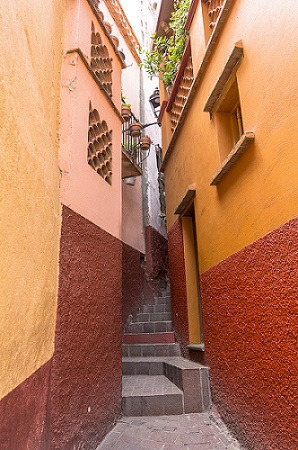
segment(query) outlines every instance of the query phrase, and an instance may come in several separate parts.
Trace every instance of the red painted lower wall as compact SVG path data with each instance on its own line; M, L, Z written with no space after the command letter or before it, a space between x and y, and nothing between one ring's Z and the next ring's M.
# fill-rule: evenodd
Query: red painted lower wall
M152 290L156 293L160 292L167 287L168 277L168 243L167 239L162 236L154 227L148 226L145 229L146 258L146 272L148 280Z
M204 273L201 278L205 343L206 352L211 371L211 380L213 400L224 418L247 449L260 450L298 450L298 360L297 356L298 322L298 219L296 218L235 254Z
M187 301L185 269L184 250L183 237L182 222L179 217L168 232L169 267L170 271L171 298L172 310L172 317L175 334L177 340L180 344L183 355L188 357L187 345L189 344L188 323Z
M152 226L145 227L146 261L140 264L140 252L124 243L122 253L122 295L123 307L122 311L123 319L123 329L129 320L129 316L137 313L141 305L145 304L149 304L153 302L156 295L160 294L162 290L166 288L168 283L168 251L167 240L156 230Z
M137 313L141 304L144 304L144 292L146 284L145 271L145 267L141 265L140 258L140 252L137 250L124 243L123 242L122 253L122 302L123 300L122 309L122 318L123 330L126 324L129 320L129 316Z
M122 375L121 328L122 243L112 236L67 207L63 207L60 259L60 273L55 350L52 366L51 401L51 450L94 450L120 414L121 406L121 379Z
M46 445L48 441L48 413L47 406L51 361L49 361L0 401L0 450L44 450L48 448Z

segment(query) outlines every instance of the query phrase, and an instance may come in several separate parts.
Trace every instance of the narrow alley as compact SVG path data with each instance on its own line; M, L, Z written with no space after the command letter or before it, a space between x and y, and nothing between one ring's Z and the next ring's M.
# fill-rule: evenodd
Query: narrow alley
M298 134L298 0L269 1L229 0L0 0L0 328L0 450L298 450L298 302Z

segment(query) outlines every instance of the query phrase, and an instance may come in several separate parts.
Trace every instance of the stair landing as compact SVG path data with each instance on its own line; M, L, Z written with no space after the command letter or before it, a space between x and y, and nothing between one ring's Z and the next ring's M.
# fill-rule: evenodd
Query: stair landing
M209 411L211 404L209 381L209 369L205 366L182 358L179 344L175 342L174 332L172 330L170 296L156 298L153 304L142 306L138 314L133 317L127 327L124 336L122 349L123 353L123 390L122 399L123 415L130 416L171 415Z
M162 415L183 414L183 394L181 390L166 377L162 375L151 376L145 375L135 375L133 376L123 376L123 389L122 393L123 401L123 409L126 416L137 416Z

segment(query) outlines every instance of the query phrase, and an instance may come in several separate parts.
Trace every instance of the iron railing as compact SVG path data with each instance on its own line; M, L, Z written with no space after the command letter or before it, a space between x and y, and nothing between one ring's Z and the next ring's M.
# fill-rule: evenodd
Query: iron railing
M134 122L139 122L139 120L135 117L133 113L132 113L128 121L125 121L122 126L122 147L123 149L140 169L142 168L142 153L140 147L140 137L132 137L130 134L130 125Z

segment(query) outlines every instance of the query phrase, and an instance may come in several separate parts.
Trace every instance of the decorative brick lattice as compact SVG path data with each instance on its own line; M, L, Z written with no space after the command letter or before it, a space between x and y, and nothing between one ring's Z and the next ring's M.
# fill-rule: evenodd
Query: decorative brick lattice
M176 95L172 106L170 119L171 121L171 129L173 133L179 120L181 113L186 101L194 79L192 61L191 57L190 55L186 66Z
M208 15L210 20L209 27L210 27L212 31L222 10L223 6L225 0L208 0L207 5L208 3Z
M90 107L89 119L88 142L88 163L107 183L112 184L112 131L109 131L106 121L100 121L100 117L97 110Z
M113 70L112 65L112 58L109 57L109 53L107 48L102 42L100 34L95 32L94 24L92 23L91 30L92 28L91 39L91 69L94 73L101 83L106 92L112 97L112 74Z

